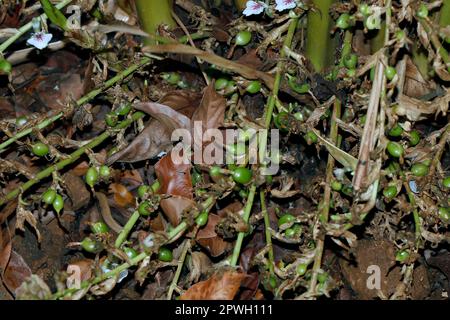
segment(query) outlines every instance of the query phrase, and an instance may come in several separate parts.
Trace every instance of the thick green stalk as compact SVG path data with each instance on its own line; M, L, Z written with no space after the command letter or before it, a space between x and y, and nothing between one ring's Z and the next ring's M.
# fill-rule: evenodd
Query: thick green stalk
M128 68L119 73L115 76L104 83L102 87L93 90L86 95L82 97L76 102L77 106L81 106L101 93L106 89L121 81L136 71L141 67L147 64L151 61L148 57L143 57L138 63L134 64ZM38 124L34 127L25 129L17 133L17 134L0 144L0 153L2 153L7 146L25 136L29 134L34 130L41 130L46 127L63 117L64 113L60 112L52 117L46 119Z
M105 131L90 142L75 151L66 159L62 160L55 164L51 165L45 169L40 172L36 174L34 178L29 180L13 190L7 194L7 195L0 199L0 206L11 200L16 198L19 194L27 190L33 186L41 180L53 174L53 172L58 171L71 164L75 162L79 158L88 150L93 148L99 145L109 137L113 135L113 131ZM123 121L114 128L117 129L123 129L130 125L133 122L143 117L145 113L139 112L135 112L130 118Z
M238 10L238 11L242 12L246 7L247 0L234 0L235 5Z
M176 27L176 23L172 16L172 0L136 0L135 2L141 26L143 30L149 34L157 34L159 26L163 24L168 26L171 29ZM145 42L147 44L154 44L154 40L150 39L146 39Z
M343 44L340 61L339 66L342 67L344 66L344 59L347 55L351 54L352 50L352 44L353 34L350 30L345 31L345 32Z
M443 4L442 4L440 12L439 23L441 27L445 27L449 25L450 25L450 0L443 0Z
M334 0L313 0L314 5L319 10L309 10L308 13L306 51L306 55L312 63L316 72L320 72L324 70L330 60L332 52L330 37L330 28L332 19L329 14L330 7Z
M232 267L233 266L236 266L238 262L242 245L243 241L244 238L246 233L244 232L239 232L234 248L230 263ZM256 191L256 187L253 183L250 188L249 194L247 200L244 210L244 213L242 219L247 223L248 223Z
M381 49L385 45L386 23L384 20L381 24L380 28L374 38L371 39L371 49L372 53L374 53Z
M32 21L31 21L18 29L17 33L12 36L0 45L0 54L1 54L12 44L24 34L30 30L32 29ZM64 0L55 5L56 9L61 9L70 3L73 0ZM46 19L46 14L41 14L40 17L42 19Z

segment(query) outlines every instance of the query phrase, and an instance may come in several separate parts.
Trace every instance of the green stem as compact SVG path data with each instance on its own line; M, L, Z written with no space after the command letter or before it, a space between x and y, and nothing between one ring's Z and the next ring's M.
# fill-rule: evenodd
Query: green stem
M143 30L149 34L157 34L159 26L163 24L168 26L171 30L176 27L176 23L172 16L172 0L136 0L135 2L141 26ZM147 44L155 44L153 39L146 39L144 42Z
M404 186L408 194L408 198L411 205L413 209L413 216L415 227L415 232L416 248L419 248L421 240L421 229L420 218L416 205L414 193L411 190L409 186L408 182L404 181Z
M140 214L136 209L130 217L120 233L116 239L115 244L115 248L119 248L126 239L131 230L132 229L139 218Z
M281 73L284 66L284 59L286 55L285 50L284 52L284 47L290 47L292 42L293 37L298 23L298 18L293 18L290 23L286 37L283 44L283 47L280 54L280 59L277 64L277 70L274 81L274 84L271 96L269 97L267 106L265 112L265 127L269 129L272 119L273 111L278 94L281 81Z
M260 193L260 199L262 211L264 219L265 231L266 244L268 247L269 271L272 276L274 273L274 257L270 227L270 221L265 201L265 190L261 190Z
M115 76L104 83L102 87L93 90L86 95L82 97L76 102L77 106L81 106L101 93L106 89L121 81L136 71L143 66L147 64L151 61L148 57L143 57L138 63L134 64L128 68L119 73ZM2 153L6 147L23 137L29 134L34 130L41 130L46 127L63 117L64 113L60 112L52 117L46 119L38 124L34 127L24 129L12 137L0 144L0 153Z
M351 31L347 30L345 33L341 55L339 66L342 67L344 66L344 58L350 54L351 54L352 50L352 44L353 34Z
M195 33L190 34L192 40L197 40L207 38L212 36L212 34L213 33L209 32L200 31ZM178 42L184 44L188 43L189 39L187 35L183 36L182 35L179 39L178 37Z
M234 248L230 263L232 267L233 266L236 266L238 262L243 241L244 238L246 233L244 232L239 232ZM248 223L256 191L256 187L253 183L250 188L249 194L247 200L244 210L243 219L246 223Z
M331 184L333 177L333 170L335 161L333 157L329 153L326 171L326 181L324 193L324 197L318 223L326 224L328 222L330 205L331 193ZM316 249L309 290L310 295L315 293L315 291L317 282L318 272L321 266L324 247L325 236L323 235L318 239ZM336 119L340 118L341 112L341 102L336 98L334 105L332 117L330 127L331 125L330 136L330 141L337 146L338 144L338 128Z
M188 227L188 225L186 221L182 221L180 224L168 232L168 236L170 240L176 237L180 232L184 232ZM214 197L209 197L201 204L201 208L200 213L203 209L203 211L209 211L214 203L215 199ZM194 219L196 218L195 216Z
M319 10L309 10L307 18L307 32L306 51L306 55L312 63L316 72L322 72L328 64L331 56L330 37L329 33L331 24L331 18L329 14L329 10L334 0L313 0L314 5Z
M126 239L128 236L131 230L134 226L138 219L140 215L138 211L139 210L135 210L132 214L120 233L119 234L115 242L115 248L119 248ZM160 183L157 179L149 188L153 191L151 192L156 192L159 188L160 187Z
M89 280L82 282L80 288L68 289L57 293L52 296L53 299L58 299L66 296L76 292L81 289L85 289L91 285L94 285L114 276L145 259L149 255L145 252L142 252L134 258L130 260L130 262L125 263L110 271L94 278L93 280ZM169 243L178 237L179 233L184 232L188 226L186 221L182 221L177 227L171 230L168 234L168 238L167 243ZM210 197L202 203L202 208L209 211L214 203L215 197Z
M21 193L27 190L37 183L41 180L51 175L53 172L58 171L69 165L73 163L84 154L86 150L91 149L99 145L114 133L112 131L106 131L85 145L81 147L75 151L66 159L62 160L55 164L51 165L45 169L36 174L34 178L29 180L13 190L7 194L7 195L0 199L0 206L13 199L17 197ZM136 112L129 118L123 121L117 125L114 129L120 130L125 128L135 121L143 117L144 113L140 112Z
M18 29L17 33L12 36L5 41L0 45L0 55L12 44L24 34L30 30L32 29L32 21L31 21ZM58 9L61 9L70 3L73 0L63 0L54 6ZM42 19L46 19L46 14L41 14L39 18Z
M178 261L177 269L168 291L167 300L171 300L173 293L174 290L177 285L186 257L187 253L189 249L189 240L185 240L182 252L180 257Z
M80 288L75 288L67 289L63 291L55 293L51 298L55 300L63 297L68 296L80 290L88 288L89 286L97 284L107 279L115 276L119 274L123 271L128 269L130 267L136 265L143 260L148 256L146 252L143 252L138 255L132 259L131 259L129 263L125 263L110 271L102 274L96 277L92 280L88 280L84 281L80 284Z

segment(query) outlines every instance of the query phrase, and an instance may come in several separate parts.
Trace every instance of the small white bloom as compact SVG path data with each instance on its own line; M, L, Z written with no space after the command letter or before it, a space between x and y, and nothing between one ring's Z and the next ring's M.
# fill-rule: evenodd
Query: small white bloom
M52 38L52 33L36 32L27 40L27 44L31 45L35 47L40 50L48 46L48 45Z
M338 168L334 169L334 175L338 181L342 181L344 178L345 170L341 168Z
M296 1L294 0L276 0L276 5L275 9L278 11L283 11L288 9L292 9L296 7L297 5Z
M267 6L264 2L258 1L247 1L246 5L246 9L243 12L244 16L257 15L261 13L262 13Z
M144 246L148 248L150 248L154 246L154 236L151 234L149 234L143 241Z

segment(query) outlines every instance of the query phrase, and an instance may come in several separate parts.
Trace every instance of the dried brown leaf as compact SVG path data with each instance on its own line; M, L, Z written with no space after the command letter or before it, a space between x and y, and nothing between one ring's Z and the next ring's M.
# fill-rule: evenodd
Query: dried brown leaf
M2 277L3 282L10 292L15 293L15 290L21 286L23 282L27 280L32 274L31 270L27 263L24 261L23 257L13 250L12 249L9 262L4 273Z
M3 274L4 270L5 271L9 261L12 249L12 245L11 238L9 230L6 225L0 225L0 279Z
M181 221L183 212L187 209L193 206L196 203L192 200L184 197L178 196L173 196L169 198L160 201L160 206L163 211L168 218L170 222L173 226L177 226Z
M139 103L135 105L135 108L150 114L153 118L147 124L145 128L128 146L112 155L106 163L111 164L117 161L126 162L134 162L141 161L153 158L162 152L168 152L172 147L171 134L174 129L183 127L190 128L190 118L198 104L199 95L195 93L184 91L174 91L163 97L159 103Z
M193 132L193 137L203 137L203 133L210 129L216 129L222 126L224 122L224 117L226 106L226 102L225 98L217 93L214 87L214 82L212 82L205 90L199 107L196 110L193 115L191 124ZM201 126L195 125L196 122L201 122ZM198 145L198 147L206 147L207 143L202 146ZM198 143L198 139L194 139L194 143Z
M177 225L181 220L182 214L184 210L193 204L193 192L192 181L190 172L191 168L191 164L174 164L171 154L169 154L159 160L155 165L155 172L159 182L160 182L161 186L158 192L172 197L161 201L161 207L173 225Z
M159 160L155 165L155 172L159 182L160 182L161 186L158 192L162 194L170 195L175 196L179 196L190 199L193 199L193 192L191 176L190 172L191 168L191 164L175 164L170 153Z
M411 60L409 57L406 60L406 67L404 88L403 93L409 97L418 98L427 94L436 89L435 83L425 80L415 64Z
M18 229L24 232L25 232L25 228L24 223L27 222L31 226L32 226L36 233L38 240L38 242L41 242L41 235L37 227L37 222L38 224L37 218L33 215L31 211L27 210L22 206L21 205L17 207L16 214L16 229Z
M222 274L217 273L213 275L210 279L198 283L189 288L180 298L182 300L232 300L236 294L239 289L240 285L242 281L246 276L245 274L232 271L227 271Z
M197 243L198 243L203 247L208 250L211 256L215 257L219 256L225 252L229 245L229 243L225 241L220 237L219 237L215 231L216 225L220 222L221 218L217 215L209 213L209 216L207 225L198 231L196 238Z
M190 272L189 277L190 282L197 282L201 276L205 274L210 270L212 263L208 256L202 252L198 251L192 252L191 259L189 262L189 268Z

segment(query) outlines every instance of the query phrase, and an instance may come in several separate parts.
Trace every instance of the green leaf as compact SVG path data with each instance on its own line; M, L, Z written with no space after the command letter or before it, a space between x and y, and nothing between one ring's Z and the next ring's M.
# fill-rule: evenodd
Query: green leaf
M319 132L315 129L311 130L316 134L320 141L324 144L328 151L335 160L342 164L345 168L352 169L350 170L355 171L357 166L358 160L354 157L337 147L333 144L321 136Z
M43 9L45 13L51 22L60 27L64 30L67 30L67 20L63 13L59 10L48 0L40 0Z

